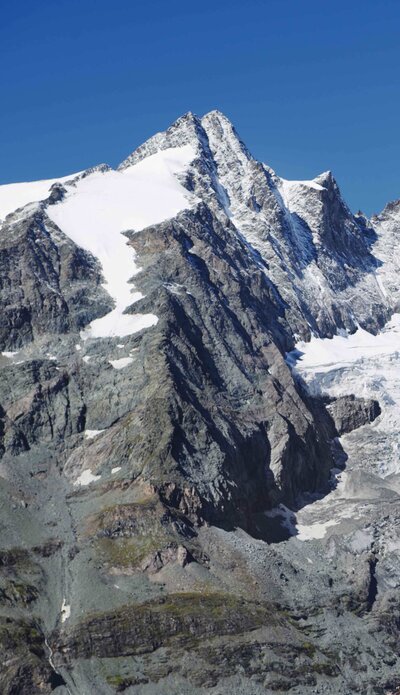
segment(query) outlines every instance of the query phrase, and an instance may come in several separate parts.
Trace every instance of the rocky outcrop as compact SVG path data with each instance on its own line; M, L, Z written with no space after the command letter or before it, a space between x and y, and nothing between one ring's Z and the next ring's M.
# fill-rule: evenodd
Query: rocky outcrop
M56 674L50 667L45 659L45 650L44 637L37 628L34 622L26 622L9 618L8 620L3 618L0 623L0 650L2 662L2 672L0 678L1 690L4 695L29 695L33 693L50 693L54 689L52 680Z
M110 613L87 618L84 624L77 625L75 629L60 635L57 651L61 657L78 658L125 656L150 652L162 646L173 644L180 646L216 636L243 633L253 630L269 622L273 624L274 618L268 606L241 600L228 595L213 594L203 595L186 593L181 595L170 594L166 600L160 600L138 605L131 605Z
M348 395L334 399L325 399L327 410L332 418L336 432L339 436L345 433L351 432L361 426L374 421L381 413L381 409L378 401L371 399L366 399L358 398L353 395Z
M94 258L78 247L48 220L41 206L32 204L24 213L18 211L9 215L3 225L0 246L0 262L1 274L0 287L2 295L2 313L0 321L0 349L4 351L16 350L45 334L63 334L81 328L94 318L105 313L111 306L110 299L101 287L101 268Z

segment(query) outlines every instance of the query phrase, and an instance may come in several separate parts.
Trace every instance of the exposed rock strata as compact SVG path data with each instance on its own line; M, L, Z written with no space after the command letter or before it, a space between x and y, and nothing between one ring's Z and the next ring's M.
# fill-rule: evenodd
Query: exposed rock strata
M354 330L358 324L376 332L395 307L375 280L381 261L373 254L377 236L369 222L351 215L331 174L289 186L267 167L252 158L226 118L216 111L201 119L189 114L141 147L121 165L121 170L164 148L193 144L197 156L180 179L201 201L169 220L142 230L123 230L141 265L134 285L144 296L126 311L156 314L159 322L150 328L128 336L83 340L79 331L114 305L102 286L101 266L49 220L49 207L62 204L69 185L54 185L47 200L12 213L1 226L2 303L0 377L0 520L3 540L0 555L0 649L4 667L0 675L0 690L8 695L67 691L72 695L124 692L144 695L288 692L303 695L316 691L341 695L359 692L382 694L400 683L395 569L379 546L380 504L388 506L392 528L397 527L396 490L385 483L374 493L381 502L369 510L370 528L347 531L306 543L290 537L290 518L284 543L273 507L286 514L330 490L330 471L335 462L331 441L379 416L378 402L346 396L332 400L311 397L293 375L284 357L299 335L329 336L341 329Z

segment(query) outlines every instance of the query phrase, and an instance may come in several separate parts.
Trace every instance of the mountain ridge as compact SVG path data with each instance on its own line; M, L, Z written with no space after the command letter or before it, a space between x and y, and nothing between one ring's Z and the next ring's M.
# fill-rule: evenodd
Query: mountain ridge
M379 531L383 504L392 499L395 518L397 486L357 467L354 479L343 467L359 441L375 452L382 439L372 423L387 417L387 401L378 404L373 394L320 393L320 380L328 391L341 374L346 379L346 362L312 378L296 368L295 347L353 335L374 337L397 309L396 259L389 256L386 241L397 236L397 221L384 215L374 223L351 214L330 171L309 182L287 182L250 155L228 119L216 110L199 119L190 112L139 147L115 170L103 165L57 181L41 182L35 204L13 188L0 187L0 210L23 201L7 214L0 228L1 303L0 326L0 522L4 530L0 554L0 648L5 666L0 682L4 695L45 693L153 695L288 692L305 695L316 691L338 695L368 691L381 695L400 684L400 664L393 638L398 607L388 556L395 519ZM369 521L346 518L354 502L342 496L341 475L349 475L353 497L367 492ZM314 520L313 509L339 503L338 519ZM389 349L384 360L395 359Z

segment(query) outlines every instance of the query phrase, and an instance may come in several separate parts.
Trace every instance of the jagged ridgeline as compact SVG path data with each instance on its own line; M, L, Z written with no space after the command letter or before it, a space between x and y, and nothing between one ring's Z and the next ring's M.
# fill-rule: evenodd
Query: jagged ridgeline
M37 693L171 695L292 693L299 694L393 693L400 682L398 655L399 605L389 567L379 590L379 555L346 533L300 541L289 516L332 489L332 468L344 464L346 456L340 436L375 420L381 411L376 400L348 394L320 395L300 381L286 357L300 340L351 334L360 328L374 336L398 308L398 255L390 252L398 237L400 206L393 203L371 221L350 212L330 171L310 181L287 181L251 156L227 117L215 110L202 118L189 113L139 147L115 170L103 165L61 179L0 186L1 311L0 316L0 524L0 692L6 695L33 695Z

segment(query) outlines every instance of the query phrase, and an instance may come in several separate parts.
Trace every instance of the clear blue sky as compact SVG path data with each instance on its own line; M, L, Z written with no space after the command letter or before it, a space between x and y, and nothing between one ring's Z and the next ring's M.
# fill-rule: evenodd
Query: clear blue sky
M200 2L166 0L3 0L0 27L1 88L0 129L1 139L0 182L6 182L60 176L104 161L114 166L155 131L162 130L188 109L200 114L217 107L229 116L254 155L286 178L310 178L327 169L332 169L350 206L370 213L380 210L388 200L400 197L399 83L400 79L399 0L204 0Z

